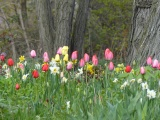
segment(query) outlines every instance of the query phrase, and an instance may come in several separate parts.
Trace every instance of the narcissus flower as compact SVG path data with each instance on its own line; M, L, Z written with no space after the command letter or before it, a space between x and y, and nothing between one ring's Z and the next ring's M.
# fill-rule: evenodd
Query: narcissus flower
M49 68L51 72L51 74L55 74L53 75L58 74L59 74L59 70L60 68L55 66L53 67L49 67Z
M130 73L132 69L131 66L127 65L125 69L125 72L129 73L129 71Z
M19 90L20 86L18 83L15 85L15 89L18 90Z
M150 99L152 99L156 97L156 91L147 89L147 97Z
M30 52L30 56L33 58L36 57L36 53L35 50L33 50Z
M33 78L38 78L39 76L39 74L37 70L33 70L32 73Z
M22 62L26 59L25 58L24 56L20 56L19 59L20 62Z
M14 64L14 62L12 58L9 58L7 62L8 66L13 66Z
M98 65L98 59L96 55L93 55L92 60L93 65L96 66Z
M42 65L42 71L44 71L44 72L48 71L49 67L49 64L46 63Z

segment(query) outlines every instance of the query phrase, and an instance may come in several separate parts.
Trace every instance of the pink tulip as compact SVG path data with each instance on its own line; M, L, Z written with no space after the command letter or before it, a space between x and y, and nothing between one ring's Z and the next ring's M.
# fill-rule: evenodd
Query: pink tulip
M114 69L114 65L113 62L110 62L108 66L108 69L112 71Z
M78 52L77 51L73 51L75 52L72 52L71 58L72 60L76 60L78 56Z
M140 68L140 73L143 74L145 74L145 68L143 67Z
M33 50L30 52L30 56L33 58L36 57L36 53L35 50Z
M147 59L147 65L152 65L152 59L153 58L149 57Z
M92 62L94 66L97 66L98 64L98 59L96 55L93 55L92 58Z
M85 63L84 59L81 59L79 63L80 68L81 67L84 67Z
M44 62L48 62L49 60L48 53L46 52L44 52L43 56Z
M89 56L86 52L84 55L84 60L85 62L89 62Z
M61 55L62 53L62 47L59 47L57 51L57 54Z
M72 62L68 62L67 65L67 70L71 70L73 66L73 63Z
M159 62L157 69L160 70L160 64Z
M111 50L107 48L105 51L105 56L106 60L112 60L113 58L113 53L110 51Z
M158 66L159 64L157 59L154 59L152 65L153 68L158 68Z

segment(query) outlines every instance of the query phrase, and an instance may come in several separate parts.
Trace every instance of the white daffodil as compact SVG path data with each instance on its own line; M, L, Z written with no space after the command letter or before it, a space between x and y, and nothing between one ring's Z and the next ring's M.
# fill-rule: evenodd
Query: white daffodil
M79 70L78 68L79 74L83 74L83 68L80 68Z
M134 83L135 81L135 79L131 79L130 82L130 83Z
M119 80L117 78L114 78L113 82L115 83Z
M129 86L128 81L125 81L121 86L120 89L124 89L128 84Z
M150 99L152 99L156 97L156 91L147 89L147 97Z
M148 85L146 81L145 83L141 83L142 87L142 90L148 89Z
M35 69L40 69L41 67L42 66L38 63L35 64Z
M55 67L53 66L57 66L57 64L54 58L53 57L50 63L49 62L50 66Z
M49 67L50 71L51 69L51 74L55 74L53 75L58 74L59 74L59 69L61 68L57 67Z
M26 81L27 77L29 74L26 74L22 76L22 80L25 81Z
M137 81L137 83L142 83L142 79L140 77Z
M67 106L67 109L71 108L70 107L70 101L68 101L66 102Z
M67 82L67 78L63 77L61 81L61 83L66 83Z

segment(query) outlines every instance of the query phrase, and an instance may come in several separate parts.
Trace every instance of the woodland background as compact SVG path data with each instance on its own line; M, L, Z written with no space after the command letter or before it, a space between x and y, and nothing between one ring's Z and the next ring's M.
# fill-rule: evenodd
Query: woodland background
M91 55L96 54L100 58L104 57L104 48L110 48L114 53L115 59L123 61L127 53L129 35L131 27L131 21L133 4L133 0L80 0L57 0L0 0L0 52L5 52L7 55L7 57L11 57L15 59L21 55L28 56L29 51L33 49L36 50L37 54L40 58L44 51L54 51L48 54L51 56L55 55L56 49L61 46L66 45L70 47L70 52L76 49L71 47L72 45L66 43L53 45L54 48L47 50L41 46L48 46L45 42L50 44L47 40L43 40L42 36L43 34L39 25L44 23L41 16L49 16L50 14L45 15L44 9L45 9L44 5L48 6L51 10L51 15L54 20L54 25L56 29L59 24L57 21L60 21L60 16L58 20L57 17L61 15L57 12L61 12L62 16L66 16L62 9L57 10L58 6L62 5L64 1L69 5L71 1L71 5L75 7L72 10L72 21L70 23L70 29L69 38L65 37L68 39L73 40L77 42L76 44L81 44L80 48L79 55L81 55L86 52ZM64 31L59 32L59 33L49 30L52 37L53 35L52 41L54 41L58 38L53 36L61 36L58 34L65 34ZM76 29L76 24L79 29L78 33L81 37L74 38ZM44 29L46 32L46 27L52 27L49 22L48 25L44 25ZM83 12L84 9L86 14L83 20L83 16L80 16ZM66 28L68 32L66 24L63 24L63 30ZM79 26L85 24L82 28ZM42 20L41 24L38 22ZM76 45L75 48L79 49ZM70 19L71 17L67 17ZM79 23L77 22L79 19ZM78 19L78 13L79 17ZM82 31L82 33L79 32Z

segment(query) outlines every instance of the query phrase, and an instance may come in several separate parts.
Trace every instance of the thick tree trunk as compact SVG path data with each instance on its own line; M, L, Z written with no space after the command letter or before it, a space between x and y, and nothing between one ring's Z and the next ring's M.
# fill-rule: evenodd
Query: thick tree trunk
M72 24L74 9L75 4L75 0L55 0L55 20L56 36L54 46L54 52L56 52L59 46L60 47L65 45L70 46L71 42L71 36Z
M77 50L79 55L79 58L82 57L83 51L83 46L85 33L87 20L88 17L89 7L90 0L79 0L79 7L77 13L75 22L73 32L72 40L71 49L72 51Z
M46 51L48 52L49 56L52 56L53 55L54 41L54 22L53 17L51 12L50 1L51 0L37 0L37 9L38 15L39 31L40 41L40 45L42 49L41 53L45 52Z
M128 64L132 64L132 63L134 60L142 65L144 65L148 56L151 56L160 60L160 33L159 35L160 27L160 1L158 0L135 0L134 3L134 7L132 23L132 30L130 39L129 44L128 55L126 59L126 60Z
M28 23L27 9L27 1L25 0L21 0L21 8L23 20L25 28L27 27Z

